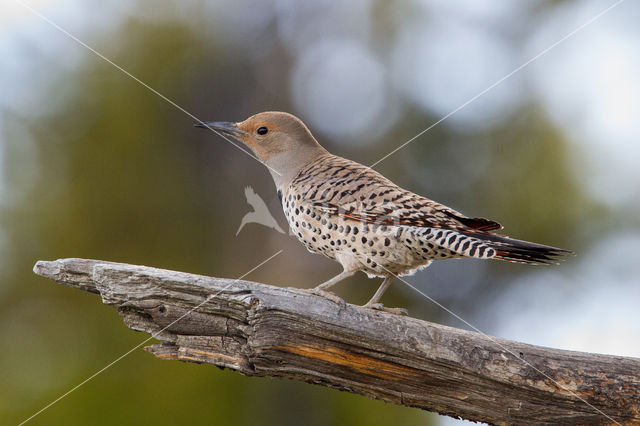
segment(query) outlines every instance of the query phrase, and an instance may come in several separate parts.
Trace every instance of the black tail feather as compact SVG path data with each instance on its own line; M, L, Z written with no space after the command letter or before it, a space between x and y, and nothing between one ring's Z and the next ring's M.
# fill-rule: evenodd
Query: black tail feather
M484 233L465 233L465 234L484 241L493 249L495 250L496 254L493 258L517 263L538 264L557 264L566 257L574 254L572 251L510 238L506 236Z

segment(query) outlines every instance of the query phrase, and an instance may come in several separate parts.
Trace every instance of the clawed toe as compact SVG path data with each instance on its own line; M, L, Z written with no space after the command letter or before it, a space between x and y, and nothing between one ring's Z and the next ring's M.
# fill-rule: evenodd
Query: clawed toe
M303 292L304 291L311 294L323 297L330 300L339 305L344 306L347 304L344 300L334 293L320 289L316 288L307 289L303 289Z
M364 307L382 311L397 315L403 315L408 316L408 310L404 308L390 308L386 307L381 303L373 303L371 304L367 303L367 304L362 307Z

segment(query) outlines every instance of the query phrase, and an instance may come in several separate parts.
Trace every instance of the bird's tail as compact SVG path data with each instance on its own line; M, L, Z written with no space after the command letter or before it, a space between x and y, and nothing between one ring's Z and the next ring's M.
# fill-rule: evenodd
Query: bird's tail
M493 258L517 263L536 264L557 264L567 256L575 254L572 251L510 238L505 236L485 233L466 233L464 234L480 240L495 251Z

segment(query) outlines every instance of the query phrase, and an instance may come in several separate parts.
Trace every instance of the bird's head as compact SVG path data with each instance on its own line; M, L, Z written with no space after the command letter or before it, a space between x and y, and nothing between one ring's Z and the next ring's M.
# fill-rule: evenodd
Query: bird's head
M241 142L249 148L255 155L259 159L268 166L278 186L293 179L301 168L318 156L327 152L319 144L302 121L293 115L285 112L263 112L252 116L241 122L206 122L196 123L195 126L212 129Z

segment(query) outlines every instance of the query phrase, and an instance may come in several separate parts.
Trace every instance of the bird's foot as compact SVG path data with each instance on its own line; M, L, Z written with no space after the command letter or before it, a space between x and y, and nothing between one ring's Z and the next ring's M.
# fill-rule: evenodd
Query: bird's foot
M324 290L315 287L310 289L302 289L304 292L326 298L343 307L346 306L346 302L340 297L334 293Z
M408 316L409 314L407 309L403 308L390 308L386 307L381 303L374 303L370 304L368 303L364 305L363 306L363 307L382 311L397 315L403 315Z

